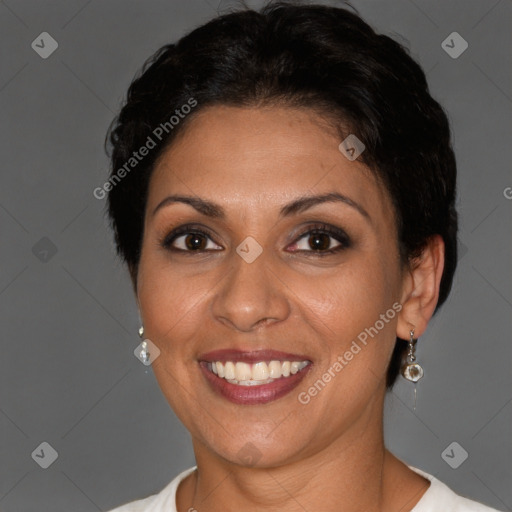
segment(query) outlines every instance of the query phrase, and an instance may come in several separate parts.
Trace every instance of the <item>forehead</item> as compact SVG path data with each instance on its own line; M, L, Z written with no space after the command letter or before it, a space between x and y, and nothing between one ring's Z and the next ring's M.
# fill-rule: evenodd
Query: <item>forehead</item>
M157 161L151 180L148 201L148 209L154 208L167 194L179 193L212 199L225 205L226 209L271 209L297 197L337 191L350 197L378 215L390 214L390 201L387 193L371 171L358 160L351 161L342 154L338 147L341 141L336 129L312 110L281 107L249 108L214 106L199 111Z

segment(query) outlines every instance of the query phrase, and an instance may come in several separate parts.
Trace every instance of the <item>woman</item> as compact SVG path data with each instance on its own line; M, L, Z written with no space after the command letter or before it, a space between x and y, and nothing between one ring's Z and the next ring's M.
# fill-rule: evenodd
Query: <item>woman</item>
M455 209L456 166L445 112L429 94L424 73L397 42L375 32L349 9L274 3L258 12L247 10L219 17L157 52L130 86L126 103L108 133L113 152L108 204L118 250L128 267L143 322L140 358L152 367L165 397L192 437L197 466L183 472L158 494L114 509L118 511L216 511L220 510L397 511L490 511L486 506L459 496L431 475L403 463L385 448L383 438L383 402L400 372L413 385L424 373L414 354L416 341L449 293L456 264L457 215Z

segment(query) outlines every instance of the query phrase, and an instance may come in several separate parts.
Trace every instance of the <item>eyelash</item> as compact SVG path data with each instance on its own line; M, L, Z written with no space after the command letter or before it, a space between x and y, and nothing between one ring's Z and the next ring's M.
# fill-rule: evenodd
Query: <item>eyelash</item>
M328 256L348 248L351 246L351 241L347 234L341 229L322 223L316 223L307 230L299 235L294 244L301 240L307 235L326 234L338 241L341 244L329 250L298 250L293 252L310 253L315 256ZM217 252L220 250L197 250L193 251L180 249L173 247L172 244L180 235L189 234L194 234L203 236L211 239L211 234L205 230L192 224L187 224L177 228L167 235L160 241L160 245L167 250L178 253L184 254L188 256L210 252Z

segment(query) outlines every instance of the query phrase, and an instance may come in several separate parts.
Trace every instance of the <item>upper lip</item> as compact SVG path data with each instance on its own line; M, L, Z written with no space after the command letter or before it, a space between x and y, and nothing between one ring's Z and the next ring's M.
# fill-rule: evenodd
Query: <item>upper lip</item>
M214 362L214 361L225 362L225 361L253 363L276 360L283 361L311 361L307 356L268 349L248 350L228 349L230 348L211 351L200 355L197 360L201 361Z

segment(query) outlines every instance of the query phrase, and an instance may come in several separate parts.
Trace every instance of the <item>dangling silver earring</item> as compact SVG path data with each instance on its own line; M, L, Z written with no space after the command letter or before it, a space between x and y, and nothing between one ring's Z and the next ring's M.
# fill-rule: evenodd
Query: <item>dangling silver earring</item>
M142 359L144 363L148 362L150 358L150 354L148 350L148 345L146 341L143 341L140 347L141 349L139 354ZM138 333L140 338L142 339L144 335L144 328L142 325L139 329Z
M423 369L416 361L415 353L414 332L413 328L410 332L410 338L408 344L408 351L406 361L401 368L401 373L404 378L414 383L414 410L416 407L416 383L423 377L424 373Z

